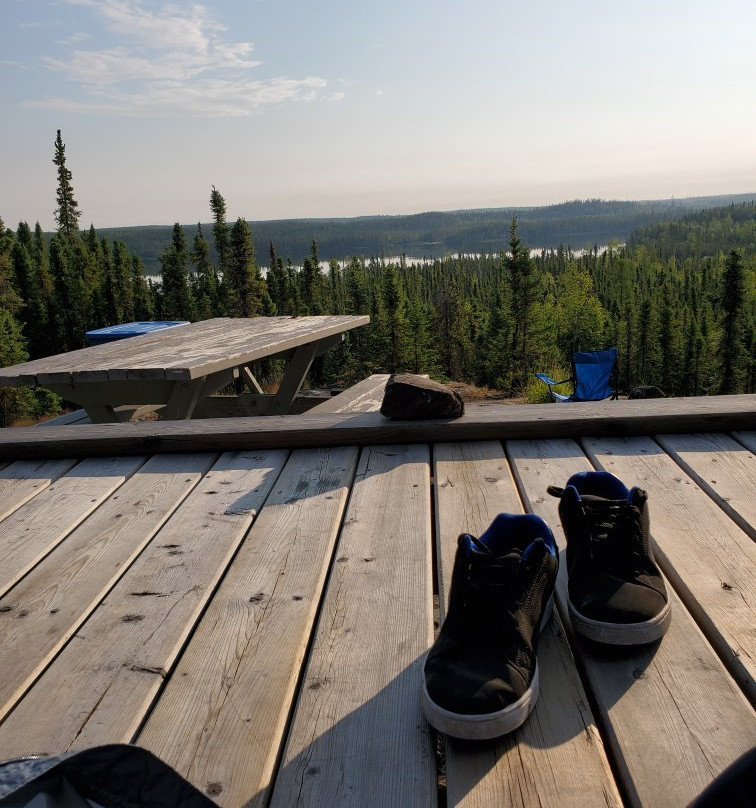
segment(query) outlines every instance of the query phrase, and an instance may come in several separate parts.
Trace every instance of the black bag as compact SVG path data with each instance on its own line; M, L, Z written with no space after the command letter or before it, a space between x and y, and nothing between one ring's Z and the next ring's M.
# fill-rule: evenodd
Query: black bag
M112 744L52 757L31 757L0 763L0 807L5 808L180 808L217 808L216 804L153 754L136 746L121 744Z

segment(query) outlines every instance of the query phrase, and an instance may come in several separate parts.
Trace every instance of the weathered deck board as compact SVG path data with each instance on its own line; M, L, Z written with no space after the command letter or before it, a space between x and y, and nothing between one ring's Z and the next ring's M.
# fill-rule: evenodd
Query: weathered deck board
M297 682L357 462L358 449L346 447L329 451L303 450L293 453L200 623L187 650L136 741L162 758L224 807L266 805L275 764L280 752Z
M733 431L733 437L752 452L756 452L756 431Z
M23 505L46 488L53 482L68 471L75 465L76 461L72 459L63 459L50 461L39 460L35 461L18 461L0 469L0 520L5 518L14 511Z
M122 485L116 494L105 501L96 512L81 524L0 601L0 719L4 716L32 682L79 627L129 565L212 464L215 455L154 456Z
M102 743L132 740L201 612L284 465L286 451L224 454L72 639L0 726L0 749L5 757L36 753L58 753Z
M652 534L659 549L659 562L712 644L752 701L756 700L756 545L687 475L683 474L670 457L649 437L623 439L585 439L584 446L597 464L615 473L629 485L638 485L648 490Z
M706 431L748 430L756 427L756 394L673 399L580 402L568 405L467 406L464 415L454 420L392 421L376 413L305 413L296 417L274 416L128 424L84 425L73 430L64 426L41 430L34 427L0 430L0 459L26 459L152 452L184 452L274 448L303 448L316 446L371 445L437 441L440 436L451 442L498 439L536 439L547 437L617 436Z
M449 805L462 807L503 805L524 808L539 805L559 805L565 808L603 808L622 805L607 759L556 610L550 623L544 630L539 650L541 693L534 711L520 730L498 741L484 744L468 744L446 739L447 800ZM498 442L467 444L435 444L434 449L434 473L436 481L437 556L440 560L440 597L442 614L447 599L458 535L466 531L479 536L499 512L522 512L522 507L502 445Z
M272 808L289 808L296 805L425 808L435 805L437 794L435 763L429 734L421 713L418 695L423 655L432 638L432 593L429 459L427 447L411 445L363 449L309 659L272 798Z
M0 597L91 513L129 477L146 459L138 456L129 458L90 459L82 461L5 519L0 524L0 553L4 562L0 566Z
M683 435L658 435L656 440L697 484L711 496L714 500L752 539L756 541L756 456L729 436L724 434L707 433Z
M391 374L373 374L334 396L311 408L310 412L321 413L339 413L372 412L380 410L387 382Z
M756 743L756 718L744 696L721 663L672 589L672 625L660 643L628 649L605 649L578 639L583 667L602 718L602 726L630 805L660 808L684 808L715 776ZM562 486L573 473L592 468L580 447L570 440L509 441L506 448L528 508L543 517L554 529L560 549L567 546L557 513L558 501L545 493L549 484ZM557 593L560 611L567 626L567 578L565 564L561 565Z

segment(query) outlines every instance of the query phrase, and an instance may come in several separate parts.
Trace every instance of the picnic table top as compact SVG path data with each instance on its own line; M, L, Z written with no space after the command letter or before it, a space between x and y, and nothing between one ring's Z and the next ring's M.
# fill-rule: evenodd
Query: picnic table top
M52 754L107 742L132 742L150 749L222 806L352 805L357 806L684 806L756 740L756 619L756 395L689 401L689 420L680 401L472 408L456 422L382 422L378 413L345 413L186 423L27 428L0 433L0 596L0 760L27 754ZM500 511L538 513L552 526L562 554L566 545L548 484L562 485L573 472L601 467L648 491L653 539L672 599L673 621L663 640L647 647L603 650L573 636L566 607L566 565L561 565L555 614L544 633L539 652L541 691L535 711L519 731L498 741L474 744L436 738L421 716L419 697L423 659L444 609L457 535L481 532ZM540 434L516 431L538 419ZM611 426L600 430L602 408ZM718 407L732 429L714 417ZM267 431L254 443L255 426Z
M64 353L0 369L0 385L12 386L31 385L96 383L112 381L158 379L177 380L191 380L223 370L280 354L302 345L328 338L369 322L367 315L327 315L296 317L215 318Z

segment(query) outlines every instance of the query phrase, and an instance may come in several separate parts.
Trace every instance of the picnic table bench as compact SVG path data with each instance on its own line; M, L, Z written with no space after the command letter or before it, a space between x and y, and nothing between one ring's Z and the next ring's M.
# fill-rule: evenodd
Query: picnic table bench
M735 759L755 745L756 395L715 398L543 406L468 407L464 417L450 422L390 422L374 412L326 411L290 417L5 430L0 437L0 566L0 759L35 753L52 754L108 742L133 742L154 752L222 806L521 806L682 808ZM445 606L458 533L480 533L500 511L534 511L552 525L562 554L566 545L549 486L590 468L602 468L648 490L652 533L674 606L671 628L660 642L640 648L601 649L573 635L566 606L565 564L561 564L555 612L540 647L541 692L535 711L519 731L495 742L466 743L435 736L421 716L419 697L423 660Z
M246 400L249 412L260 415L287 413L314 359L339 343L346 331L368 323L370 318L360 314L297 317L214 318L77 350L0 369L0 386L39 385L82 405L92 423L115 422L119 420L115 409L121 405L144 405L161 408L161 417L168 419L189 419L199 403L221 388L238 379L252 391ZM265 395L250 366L263 359L288 361L285 374L275 395Z

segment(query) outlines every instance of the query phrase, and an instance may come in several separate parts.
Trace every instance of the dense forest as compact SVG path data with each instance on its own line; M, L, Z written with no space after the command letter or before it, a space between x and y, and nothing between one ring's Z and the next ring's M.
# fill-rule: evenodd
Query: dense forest
M134 320L356 313L370 314L371 325L354 331L310 371L313 385L346 384L376 371L426 372L439 379L464 381L535 401L545 400L545 388L532 374L542 370L557 378L567 377L571 352L617 345L620 352L620 388L655 384L671 395L753 392L756 322L756 204L750 201L697 212L635 229L625 245L577 252L561 245L532 256L518 215L502 216L498 224L505 246L491 251L479 242L473 251L420 262L356 256L344 262L330 261L324 273L317 239L312 239L304 256L283 257L272 240L263 246L267 272L262 272L252 229L244 218L228 221L225 198L213 187L210 196L211 225L187 230L176 223L159 254L160 280L146 278L141 255L132 254L124 242L79 229L80 214L59 131L53 156L58 175L55 235L48 239L40 227L21 222L13 232L0 222L0 366L83 347L85 330ZM42 389L0 389L0 425L55 409L56 398Z
M756 201L756 193L713 197L695 197L676 200L630 201L578 200L550 206L432 212L409 215L258 221L249 222L258 245L276 244L279 254L299 258L309 252L311 242L315 239L322 259L347 259L354 255L361 256L391 257L401 255L432 258L453 254L491 253L507 249L507 227L502 225L517 216L519 237L532 247L539 249L555 248L561 245L577 250L616 241L625 242L633 231L645 225L681 217L690 211ZM159 255L171 235L171 226L143 226L139 227L99 229L100 235L110 240L122 241L131 251L142 256L146 275L159 275L160 269ZM218 261L211 241L211 260ZM261 255L262 266L267 266L267 255Z

